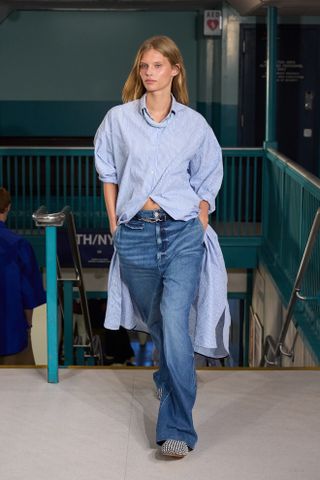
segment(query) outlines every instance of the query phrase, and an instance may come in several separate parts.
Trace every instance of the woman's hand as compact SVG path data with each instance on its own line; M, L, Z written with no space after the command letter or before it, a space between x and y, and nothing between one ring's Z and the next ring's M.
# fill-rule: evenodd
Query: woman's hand
M104 183L103 186L105 202L108 217L109 225L110 232L113 237L117 226L116 207L116 203L118 191L118 187L116 184L108 183Z
M116 223L111 225L110 223L110 230L112 237L115 235L115 232L117 228L117 224Z
M209 220L208 216L209 206L208 202L204 200L202 200L199 205L200 211L198 217L199 215L199 219L203 226L204 230L206 230L208 225L208 220Z

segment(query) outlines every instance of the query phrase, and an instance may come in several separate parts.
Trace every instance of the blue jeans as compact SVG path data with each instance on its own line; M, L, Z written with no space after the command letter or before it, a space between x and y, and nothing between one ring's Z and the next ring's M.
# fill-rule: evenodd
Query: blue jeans
M153 342L159 353L159 369L154 375L155 384L162 392L156 431L156 441L160 446L167 438L185 441L192 450L198 438L193 425L192 412L196 396L196 378L193 346L188 330L190 309L197 291L204 250L204 229L198 217L188 221L175 221L161 209L156 211L141 211L127 223L119 225L115 235L115 243L119 257L122 280L127 284L133 302L140 312L149 329ZM158 218L164 221L152 223L143 221Z

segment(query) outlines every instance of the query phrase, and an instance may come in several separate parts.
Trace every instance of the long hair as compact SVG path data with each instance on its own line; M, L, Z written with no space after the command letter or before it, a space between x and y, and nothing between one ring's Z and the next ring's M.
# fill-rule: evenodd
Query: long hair
M122 99L124 103L141 98L146 90L140 76L140 64L143 54L148 50L153 49L159 52L168 59L172 66L179 64L179 73L173 78L171 90L177 101L188 106L189 100L186 78L186 71L181 53L174 41L170 38L166 36L154 36L144 41L137 52L133 66L125 83L122 93Z

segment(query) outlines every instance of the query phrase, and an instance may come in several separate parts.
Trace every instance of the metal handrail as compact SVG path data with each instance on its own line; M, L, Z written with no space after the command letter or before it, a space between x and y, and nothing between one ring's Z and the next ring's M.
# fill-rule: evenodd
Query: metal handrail
M319 207L316 213L314 219L309 235L304 252L294 284L289 302L285 321L282 327L277 343L276 344L270 335L266 337L260 366L271 365L273 366L278 364L278 360L281 359L281 355L289 357L293 357L294 353L294 348L297 338L297 332L296 334L291 348L288 352L283 345L291 322L296 304L298 300L305 301L319 298L317 297L309 297L301 295L301 287L302 281L310 260L320 227L320 209ZM268 353L270 349L273 357L268 359Z
M90 354L93 355L93 338L91 325L90 316L84 283L83 273L80 254L79 249L76 238L76 231L74 217L72 212L69 206L63 208L62 212L65 216L69 241L70 242L71 250L76 277L78 290L79 288L81 310L83 314L88 335L90 343Z
M75 273L74 284L78 287L79 291L81 309L83 314L86 328L89 340L89 344L87 346L90 350L90 355L94 355L93 346L93 337L90 316L86 294L84 283L80 253L76 239L76 229L73 214L69 206L65 206L60 212L48 213L45 206L41 206L32 216L37 226L42 227L62 227L66 221L68 237L71 250L74 271ZM60 268L58 265L57 271L59 280L63 281ZM62 307L62 302L59 298L60 308Z
M302 166L298 164L277 150L269 147L266 152L268 156L268 154L275 158L282 163L282 164L296 173L301 177L306 180L314 187L318 190L320 190L320 179L311 173Z

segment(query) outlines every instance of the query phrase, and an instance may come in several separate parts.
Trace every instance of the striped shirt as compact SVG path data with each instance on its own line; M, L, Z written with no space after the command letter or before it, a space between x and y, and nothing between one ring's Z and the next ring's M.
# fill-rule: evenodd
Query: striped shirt
M223 173L221 149L211 128L202 116L190 108L179 103L173 98L170 112L162 122L158 123L151 118L146 105L146 94L140 99L112 108L106 115L95 136L95 161L100 180L105 183L113 183L118 185L118 194L116 208L118 224L128 222L143 206L149 197L157 203L174 219L186 221L198 216L200 200L206 200L209 204L209 211L213 212L215 208L215 199L221 185ZM205 250L199 284L199 289L190 313L190 334L193 341L195 351L207 356L218 358L227 356L229 352L230 315L227 299L227 275L222 254L216 234L212 228L208 225L204 238ZM119 258L116 249L109 268L108 287L108 304L106 313L105 328L118 329L120 325L128 329L148 330L132 301L128 288L121 279Z
M150 196L157 203L172 217L177 220L188 220L198 215L200 200L206 200L209 204L211 213L215 208L215 199L221 184L223 174L220 147L211 128L203 117L192 109L177 102L173 96L170 114L159 124L150 117L146 105L146 94L141 99L112 108L106 115L95 136L95 152L96 166L101 182L118 184L118 194L116 208L118 223L128 222L142 207Z

